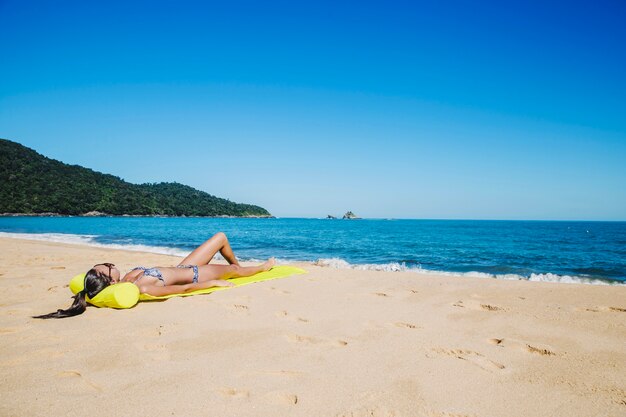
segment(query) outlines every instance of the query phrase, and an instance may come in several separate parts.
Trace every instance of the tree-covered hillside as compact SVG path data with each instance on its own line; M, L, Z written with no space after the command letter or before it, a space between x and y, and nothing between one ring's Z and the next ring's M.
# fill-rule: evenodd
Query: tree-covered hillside
M271 216L267 210L257 206L232 202L178 183L132 184L112 175L104 174L76 165L69 165L46 157L20 144L0 138L0 213L56 213L66 215L79 215L95 211L112 215L227 216Z

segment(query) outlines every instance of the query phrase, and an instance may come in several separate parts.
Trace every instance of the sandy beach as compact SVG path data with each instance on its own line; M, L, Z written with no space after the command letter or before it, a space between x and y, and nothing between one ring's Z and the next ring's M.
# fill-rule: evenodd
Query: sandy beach
M176 265L181 259L170 256L83 246L2 238L0 242L0 373L0 416L350 416L468 416L476 417L583 416L626 416L626 287L515 281L327 268L298 263L308 274L248 285L208 295L141 303L131 310L89 308L82 316L60 320L37 320L30 317L70 306L69 279L99 262L112 261L124 272L137 265Z

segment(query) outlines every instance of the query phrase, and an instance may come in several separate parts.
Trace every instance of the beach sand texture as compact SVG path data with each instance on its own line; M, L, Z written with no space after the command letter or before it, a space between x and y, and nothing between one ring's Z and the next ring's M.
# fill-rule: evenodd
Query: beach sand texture
M0 416L8 416L338 416L519 417L540 416L626 416L626 287L511 281L416 274L333 269L298 263L310 273L254 284L206 295L139 304L131 310L89 309L81 316L59 320L37 320L30 317L70 306L69 279L98 262L113 261L124 272L137 265L176 265L180 257L15 239L0 239Z

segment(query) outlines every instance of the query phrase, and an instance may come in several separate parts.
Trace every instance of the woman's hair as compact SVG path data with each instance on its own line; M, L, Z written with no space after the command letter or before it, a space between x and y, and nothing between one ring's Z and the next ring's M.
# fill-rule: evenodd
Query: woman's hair
M55 312L43 315L33 316L33 318L47 319L54 318L62 318L74 316L81 314L86 310L87 304L85 297L94 298L98 293L111 284L111 278L112 277L93 268L86 273L84 283L84 289L75 295L73 304L66 310L59 309Z

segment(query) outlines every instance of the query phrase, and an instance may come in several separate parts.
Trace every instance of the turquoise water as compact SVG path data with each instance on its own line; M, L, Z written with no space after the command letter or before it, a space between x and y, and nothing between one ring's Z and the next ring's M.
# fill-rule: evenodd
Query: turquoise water
M0 236L20 236L55 241L73 242L184 255L216 232L223 231L227 234L236 253L242 260L260 260L272 256L284 261L310 261L333 267L389 270L436 271L459 275L566 282L617 283L626 281L626 222L485 221L437 220L339 220L286 218L270 219L194 218L72 217L2 217L0 221Z

